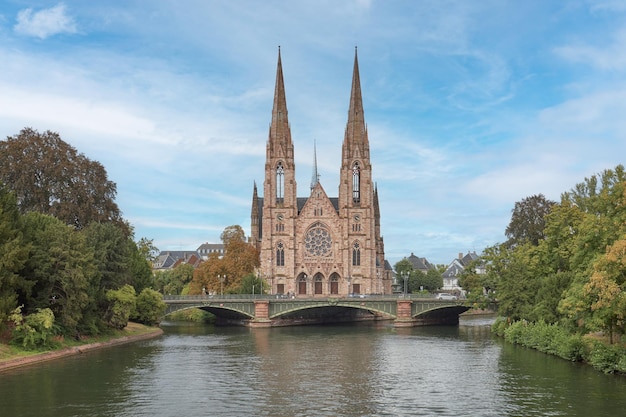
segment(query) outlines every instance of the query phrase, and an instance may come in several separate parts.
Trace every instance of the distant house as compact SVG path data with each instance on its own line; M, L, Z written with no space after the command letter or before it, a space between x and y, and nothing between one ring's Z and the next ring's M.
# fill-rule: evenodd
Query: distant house
M203 260L207 260L210 254L217 253L219 258L222 258L224 255L224 244L220 243L218 244L206 243L201 244L196 250Z
M436 267L432 264L425 258L421 258L414 255L414 253L410 253L412 254L406 259L412 264L414 270L420 271L425 274L431 269L436 269Z
M443 285L442 289L446 291L462 291L458 281L459 276L469 265L473 261L479 259L479 256L474 252L469 252L465 255L459 253L458 257L452 260L442 275L443 281ZM484 274L485 270L484 265L478 265L475 271L479 274Z
M173 269L182 264L189 264L195 267L199 266L202 261L201 257L197 251L161 251L153 263L153 270L164 270Z

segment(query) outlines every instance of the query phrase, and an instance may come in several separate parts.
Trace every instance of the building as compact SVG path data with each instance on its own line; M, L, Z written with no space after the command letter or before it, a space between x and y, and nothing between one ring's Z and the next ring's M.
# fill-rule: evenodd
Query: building
M479 259L479 256L474 252L469 252L465 255L459 253L458 257L452 260L442 275L443 281L443 290L450 291L462 291L458 281L459 275L469 266L472 261ZM484 265L478 264L476 267L476 273L481 274L485 273Z
M251 215L251 242L260 252L260 273L271 287L271 293L288 293L311 296L387 293L391 293L391 271L385 268L384 247L380 229L380 214L377 188L373 181L368 137L363 110L357 53L355 53L348 119L343 142L338 198L328 196L317 175L317 156L314 151L314 168L309 197L297 197L295 174L294 148L289 125L280 50L279 48L276 81L271 123L266 148L265 179L263 185L263 197L258 196L256 182L254 186Z
M166 270L173 269L182 264L189 264L196 268L202 262L202 258L197 251L161 251L154 261L152 265L153 270Z
M419 271L425 274L431 269L436 269L436 267L429 262L426 258L421 258L414 255L414 253L410 253L412 254L406 259L410 262L412 266L414 271Z
M201 256L203 260L207 260L210 254L217 253L218 258L223 258L225 250L224 244L220 243L216 244L212 244L207 242L202 244L197 248L196 252Z

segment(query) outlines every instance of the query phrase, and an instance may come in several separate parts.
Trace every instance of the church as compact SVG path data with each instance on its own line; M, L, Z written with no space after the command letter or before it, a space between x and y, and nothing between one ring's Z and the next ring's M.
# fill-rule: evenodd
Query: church
M377 187L373 181L367 128L365 123L362 100L357 53L355 48L354 65L347 123L343 142L338 197L329 197L319 180L316 156L309 197L297 197L294 152L288 115L280 51L279 47L275 89L271 121L266 148L265 176L261 198L254 183L251 217L251 242L260 253L260 275L267 282L271 294L292 294L299 297L346 296L360 296L391 293L391 272L384 256L384 245L380 227L380 214Z

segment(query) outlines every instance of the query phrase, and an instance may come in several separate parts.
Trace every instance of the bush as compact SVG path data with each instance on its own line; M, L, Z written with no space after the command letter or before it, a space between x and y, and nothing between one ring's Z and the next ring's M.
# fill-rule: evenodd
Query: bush
M626 372L626 348L619 345L608 345L602 342L596 340L590 341L590 350L586 358L587 362L591 364L596 369L605 373Z
M55 318L52 310L48 308L42 309L37 309L37 312L26 316L21 315L21 310L23 306L19 306L10 314L10 319L15 325L12 335L12 343L22 345L22 347L29 350L43 349L53 347L52 339L55 334L57 329L54 323Z
M163 301L163 297L161 293L148 288L146 288L137 296L136 305L136 314L134 315L134 319L141 323L149 325L157 324L162 316L166 309L166 305Z
M111 327L121 330L128 324L129 317L134 313L136 302L135 288L127 284L117 290L108 290L106 293L106 300L110 303L107 313L107 321Z

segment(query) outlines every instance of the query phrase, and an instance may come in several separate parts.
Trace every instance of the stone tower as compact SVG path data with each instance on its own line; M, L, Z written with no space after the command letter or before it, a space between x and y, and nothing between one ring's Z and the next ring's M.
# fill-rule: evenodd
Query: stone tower
M266 150L265 178L262 197L258 196L256 182L254 186L251 217L251 240L260 252L260 272L271 288L272 295L290 293L300 296L345 296L349 294L379 294L391 292L391 274L385 270L384 246L380 231L380 214L377 189L373 181L368 136L364 118L357 53L355 49L352 83L347 122L342 149L342 164L340 170L339 197L329 197L318 179L316 166L318 154L315 150L314 173L309 196L298 198L295 177L294 148L288 118L280 49L279 49L275 91L271 122Z

